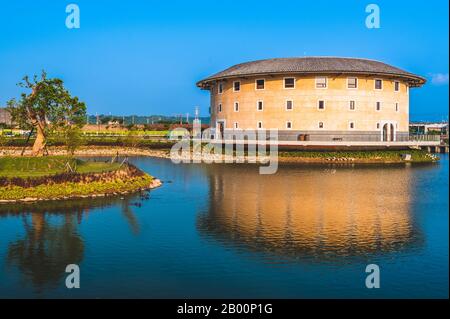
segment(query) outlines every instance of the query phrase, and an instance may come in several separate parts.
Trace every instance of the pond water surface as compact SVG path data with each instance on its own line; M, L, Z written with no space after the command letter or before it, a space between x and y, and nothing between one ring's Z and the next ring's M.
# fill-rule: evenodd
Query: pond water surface
M440 164L422 165L377 166L290 165L280 167L276 175L258 175L258 167L247 165L174 165L169 160L138 157L131 160L137 166L162 180L163 186L150 192L121 198L64 201L24 205L0 205L0 297L117 298L342 298L351 297L374 298L448 297L448 209L448 156L443 155ZM81 269L81 288L68 290L65 286L65 266L76 263ZM367 264L377 264L381 271L381 289L367 289L365 285Z

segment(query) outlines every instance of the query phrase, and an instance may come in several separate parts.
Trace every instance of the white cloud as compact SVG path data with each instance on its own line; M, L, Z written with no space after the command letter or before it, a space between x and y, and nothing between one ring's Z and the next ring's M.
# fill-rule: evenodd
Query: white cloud
M447 73L438 73L434 74L431 74L431 82L436 85L444 85L449 83L449 74Z

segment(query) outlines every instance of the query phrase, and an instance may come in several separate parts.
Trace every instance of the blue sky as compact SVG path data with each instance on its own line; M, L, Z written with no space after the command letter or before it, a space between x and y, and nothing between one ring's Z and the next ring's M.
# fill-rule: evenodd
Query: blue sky
M430 80L425 87L411 91L411 119L439 120L448 116L448 78L449 66L448 1L363 1L359 0L339 1L178 1L161 1L63 0L29 1L1 1L0 8L0 105L21 92L15 85L24 75L38 73L44 68L51 76L62 78L71 92L87 103L89 113L137 114L141 115L160 114L193 113L194 107L200 105L201 115L206 115L209 104L208 93L195 87L195 83L204 77L237 63L264 58L302 56L337 56L360 57L380 60L426 77ZM370 3L377 3L381 10L381 29L367 29L365 6ZM65 7L75 2L81 10L81 29L67 29Z

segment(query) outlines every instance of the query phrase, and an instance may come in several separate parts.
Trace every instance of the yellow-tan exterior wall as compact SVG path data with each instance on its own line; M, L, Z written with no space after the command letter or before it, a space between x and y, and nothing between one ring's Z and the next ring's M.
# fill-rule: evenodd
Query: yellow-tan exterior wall
M349 131L349 123L354 121L355 127L351 131L380 131L382 128L377 129L377 123L389 121L396 123L396 132L407 132L409 124L409 86L401 80L370 76L358 76L358 89L347 89L347 80L349 76L327 76L327 89L316 88L316 76L301 76L287 75L285 76L266 76L223 80L223 93L218 94L218 83L211 86L211 124L214 128L217 120L225 120L225 129L233 129L234 123L238 123L239 129L256 129L258 120L263 123L263 128L269 129L273 128L286 129L286 122L291 121L293 130L318 130L318 122L324 122L323 130ZM284 89L284 77L296 77L295 89ZM256 90L255 80L265 78L265 90ZM375 90L375 79L383 79L383 84L382 90ZM239 92L233 92L233 81L241 81L241 88ZM292 100L294 103L293 110L286 110L286 100ZM257 103L261 99L264 103L264 111L257 111ZM325 100L325 110L318 110L318 100ZM394 81L400 81L400 91L394 91ZM239 112L234 112L234 102L239 102ZM355 110L350 110L349 101L355 101ZM376 111L376 102L381 102L381 111ZM222 112L218 110L219 104L222 104ZM395 103L400 104L397 112Z

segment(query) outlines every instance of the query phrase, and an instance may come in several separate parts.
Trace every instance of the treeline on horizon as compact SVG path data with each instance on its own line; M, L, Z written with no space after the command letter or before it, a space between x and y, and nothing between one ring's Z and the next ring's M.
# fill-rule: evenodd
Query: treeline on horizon
M87 115L87 124L95 125L96 124L107 124L113 122L126 126L129 125L163 124L192 124L195 118L190 116L188 118L186 115L182 116L175 116L153 115L149 116L135 115L129 115L125 116L121 115L109 115L102 114L98 115ZM202 123L209 124L210 120L210 117L199 117Z

